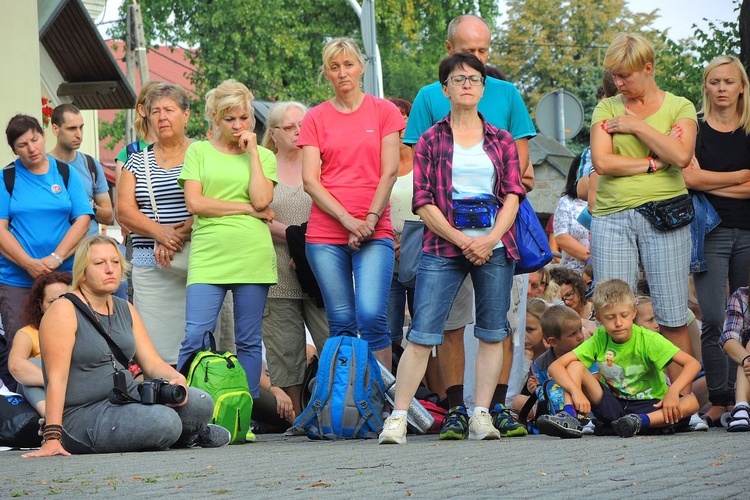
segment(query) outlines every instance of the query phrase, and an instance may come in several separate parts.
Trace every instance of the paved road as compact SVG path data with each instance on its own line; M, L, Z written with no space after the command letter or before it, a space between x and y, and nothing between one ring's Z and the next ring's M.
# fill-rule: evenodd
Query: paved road
M750 489L750 434L730 434L721 429L702 433L623 439L616 437L587 437L577 440L561 440L541 435L484 442L439 442L435 436L410 436L405 446L379 446L372 441L313 442L304 437L260 436L257 443L220 448L21 460L19 451L0 452L0 498L97 497L157 498L163 496L188 498L223 496L237 498L434 498L445 497L556 498L577 495L593 498L637 497L642 498L746 498Z

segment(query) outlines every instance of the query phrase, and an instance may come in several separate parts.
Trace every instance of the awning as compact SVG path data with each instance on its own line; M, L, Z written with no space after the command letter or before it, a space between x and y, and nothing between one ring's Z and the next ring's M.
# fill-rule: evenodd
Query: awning
M64 81L56 90L57 96L71 99L79 109L125 109L134 107L136 94L116 63L109 49L104 42L81 0L37 0L40 29L39 33L40 41L52 60Z

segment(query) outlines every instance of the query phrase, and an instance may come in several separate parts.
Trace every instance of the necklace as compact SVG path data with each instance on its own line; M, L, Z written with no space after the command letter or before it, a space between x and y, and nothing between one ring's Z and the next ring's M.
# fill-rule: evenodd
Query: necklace
M169 156L165 156L156 149L162 150L162 145L157 142L154 148L161 160L161 163L165 163L169 160L173 159L185 150L187 146L185 143L184 137L181 143L182 147L175 153Z

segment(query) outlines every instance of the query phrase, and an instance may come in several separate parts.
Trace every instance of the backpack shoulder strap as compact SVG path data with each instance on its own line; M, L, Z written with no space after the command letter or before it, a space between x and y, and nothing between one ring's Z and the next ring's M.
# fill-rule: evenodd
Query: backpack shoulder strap
M67 190L68 186L70 175L70 166L66 163L62 162L58 160L57 163L58 170L62 178Z
M318 369L315 384L315 388L307 405L297 418L295 419L294 426L306 432L307 436L313 439L320 439L324 437L317 425L322 409L330 397L330 380L332 379L335 366L334 361L338 353L343 337L338 336L329 338L324 345L318 365Z
M134 153L141 151L140 141L135 141L131 143L129 143L126 147L126 153L127 157Z
M370 350L366 341L358 339L352 341L354 366L355 371L354 390L354 400L362 417L354 431L355 438L359 433L361 428L366 422L371 421L374 423L376 428L382 428L382 415L378 415L374 412L369 398L367 392L367 373L369 367L369 379L375 381L373 390L383 392L383 385L379 367L377 365L374 356Z
M95 159L91 156L87 154L83 153L92 182L95 188L98 178L98 171L97 171Z
M14 187L15 181L16 170L15 169L15 163L11 161L7 166L3 168L3 178L6 189L10 196L12 195Z

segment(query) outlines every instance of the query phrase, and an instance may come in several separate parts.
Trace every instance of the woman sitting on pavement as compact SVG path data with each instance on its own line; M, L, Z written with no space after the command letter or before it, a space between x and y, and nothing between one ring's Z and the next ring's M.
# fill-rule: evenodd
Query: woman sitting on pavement
M40 341L47 393L47 406L42 448L23 456L30 457L92 453L113 453L165 449L171 447L185 447L197 444L210 447L228 444L230 437L229 430L213 425L207 425L213 414L213 401L207 393L195 388L187 388L184 376L159 357L136 309L126 301L112 295L121 283L126 264L116 241L106 236L91 236L82 241L76 252L71 293L78 299L81 309L67 298L55 301L46 312L40 327ZM123 404L124 399L140 401L147 391L134 381L129 371L118 360L122 355L137 362L148 378L166 383L159 392L170 404L159 404L160 396L155 397L157 404ZM111 347L104 332L109 338L118 349Z
M45 402L44 385L39 344L39 328L42 317L51 304L69 290L72 279L70 274L57 272L52 272L40 276L36 279L26 300L22 318L27 324L17 332L13 340L8 363L10 372L20 385L19 390L34 407L42 417L45 413Z
M407 337L409 342L402 357L397 375L394 412L386 421L378 443L406 443L406 412L422 378L433 346L441 344L450 306L466 276L471 274L475 295L477 316L474 331L479 340L474 413L468 423L470 439L500 439L500 433L494 426L489 410L503 362L502 340L510 334L507 316L516 259L518 255L513 227L520 200L525 196L515 144L510 134L487 123L477 111L477 105L483 94L486 73L485 66L474 55L454 54L440 62L439 74L443 92L450 102L451 112L422 135L415 149L413 210L420 215L426 226L423 251L416 278L414 323ZM471 217L478 212L484 216ZM464 439L465 434L453 439Z

